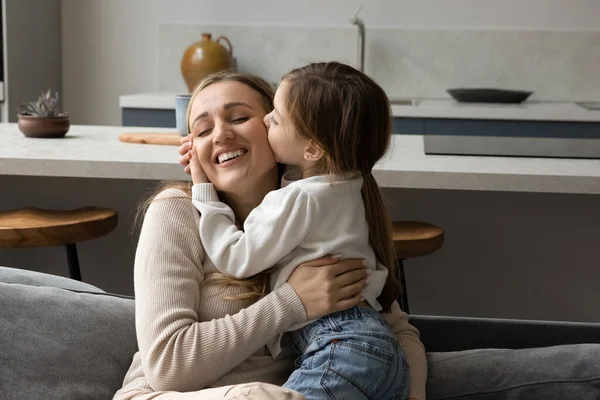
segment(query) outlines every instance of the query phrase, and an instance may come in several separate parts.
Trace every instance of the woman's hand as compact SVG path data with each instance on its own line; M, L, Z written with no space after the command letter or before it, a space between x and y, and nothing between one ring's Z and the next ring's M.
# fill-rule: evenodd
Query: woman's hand
M300 299L305 309L308 320L317 319L334 312L345 310L358 305L361 301L361 291L366 286L367 270L361 259L349 259L341 260L335 257L323 257L316 260L300 264L293 272L288 281Z
M185 173L191 174L190 164L191 156L191 151L193 143L193 139L192 135L188 135L181 138L180 141L181 144L178 150L180 155L179 162L184 168Z

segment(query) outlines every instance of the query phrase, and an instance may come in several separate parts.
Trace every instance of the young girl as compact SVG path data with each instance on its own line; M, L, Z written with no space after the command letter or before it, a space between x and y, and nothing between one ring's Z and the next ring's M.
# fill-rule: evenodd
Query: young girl
M238 228L232 210L218 199L215 189L207 180L193 150L190 164L193 182L192 194L193 204L200 212L200 234L207 254L221 272L240 278L247 278L271 267L271 287L276 288L286 282L294 268L302 262L329 254L364 259L371 272L359 306L293 327L297 331L285 336L283 331L269 347L274 358L282 355L281 340L293 340L294 349L300 354L295 371L284 386L302 393L308 399L406 399L408 395L408 370L403 353L389 327L378 311L388 311L399 293L390 223L379 189L371 173L373 166L387 151L391 137L391 120L389 103L385 92L369 77L348 65L331 62L311 64L292 71L284 76L274 98L274 110L265 117L270 145L278 162L298 167L296 171L285 176L283 188L270 192L259 206L248 215L242 230ZM221 168L233 168L247 150L235 142L222 139L222 143L215 144L214 162ZM194 140L202 140L211 130L202 130Z

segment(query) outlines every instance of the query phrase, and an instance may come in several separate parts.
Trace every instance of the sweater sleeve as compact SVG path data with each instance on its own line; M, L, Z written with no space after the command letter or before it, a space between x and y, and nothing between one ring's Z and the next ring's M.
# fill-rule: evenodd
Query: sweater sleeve
M213 262L218 270L241 279L250 277L270 268L290 253L304 240L316 219L317 205L304 190L298 187L289 187L268 193L260 205L251 211L244 223L244 231L237 228L232 210L225 204L219 201L215 190L212 184L196 184L192 189L193 204L200 212L201 216L199 224L200 235L208 256Z
M141 231L135 259L134 273L136 316L136 329L143 370L148 383L155 390L191 391L205 387L249 357L280 332L284 332L292 325L306 320L304 308L293 289L287 284L236 314L209 321L199 321L197 311L200 299L199 292L204 275L202 264L204 255L197 228L198 215L191 204L190 198L174 188L161 193L148 208Z
M389 313L382 314L390 325L401 347L403 348L409 369L410 379L410 390L409 397L421 400L425 400L427 373L427 362L426 355L423 343L419 340L419 331L409 323L408 315L401 310L397 302L394 302Z

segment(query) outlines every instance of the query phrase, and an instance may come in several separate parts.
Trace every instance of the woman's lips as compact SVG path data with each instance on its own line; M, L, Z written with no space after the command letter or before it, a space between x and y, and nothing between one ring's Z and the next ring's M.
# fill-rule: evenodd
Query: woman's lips
M225 168L235 164L246 157L248 155L248 151L246 151L246 152L239 156L228 160L222 163L217 163L216 166L218 167Z
M226 160L234 158L239 156L247 152L247 150L243 148L236 148L231 150L222 152L215 158L217 163L221 163L226 161Z

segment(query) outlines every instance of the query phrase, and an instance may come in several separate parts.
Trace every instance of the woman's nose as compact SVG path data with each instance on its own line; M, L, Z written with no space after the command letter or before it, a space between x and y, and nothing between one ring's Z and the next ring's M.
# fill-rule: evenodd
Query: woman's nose
M263 119L264 124L268 127L267 128L269 127L270 123L270 113L266 115L265 116Z
M229 125L224 123L220 123L222 124L217 124L213 129L213 139L214 143L221 143L225 141L234 137L234 134Z

